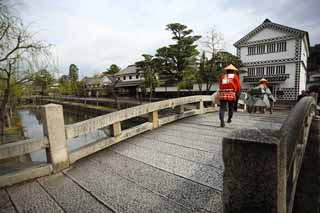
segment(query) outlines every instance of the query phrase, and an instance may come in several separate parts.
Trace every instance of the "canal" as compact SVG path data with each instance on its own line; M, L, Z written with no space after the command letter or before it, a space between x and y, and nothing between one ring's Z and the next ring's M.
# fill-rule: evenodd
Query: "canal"
M40 110L36 108L32 109L22 109L18 111L19 116L22 124L24 135L27 138L39 138L43 137L43 126L41 120ZM107 131L101 130L97 130L97 131L79 136L79 137L67 140L67 146L69 151L70 151L86 144L108 136ZM83 113L64 110L64 118L65 124L70 124L75 123L95 116ZM45 150L41 150L30 154L32 161L37 162L46 161Z
M25 138L31 139L32 138L42 138L44 135L43 131L43 127L41 119L40 108L27 108L25 109L20 109L18 112L21 122ZM110 132L108 127L103 129L99 129L93 132L78 136L78 137L66 140L68 151L71 151L77 148L93 142L98 140L104 138L110 137ZM64 108L64 119L65 125L71 124L92 118L98 116L95 114L91 114L69 110L66 108ZM142 123L146 122L148 118L143 117L139 117L131 119L121 122L122 128L123 130ZM41 150L36 152L31 153L31 160L35 162L44 162L47 160L46 157L45 150Z

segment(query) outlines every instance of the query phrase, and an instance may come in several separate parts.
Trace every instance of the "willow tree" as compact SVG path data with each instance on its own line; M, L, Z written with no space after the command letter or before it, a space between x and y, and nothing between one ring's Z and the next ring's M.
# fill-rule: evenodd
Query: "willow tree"
M12 94L12 90L16 85L20 85L26 82L32 78L30 64L31 66L33 58L48 47L41 42L34 40L32 32L30 33L19 18L11 15L8 9L2 4L0 4L0 78L3 89L0 107L0 136L4 136L4 129L10 118L7 115L8 104L10 101L10 97Z

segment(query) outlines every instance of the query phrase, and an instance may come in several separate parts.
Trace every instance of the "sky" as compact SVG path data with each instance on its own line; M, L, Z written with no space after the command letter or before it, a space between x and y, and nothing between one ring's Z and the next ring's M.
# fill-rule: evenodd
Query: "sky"
M213 29L224 34L224 49L235 54L234 43L261 23L267 18L273 22L308 31L311 45L320 43L320 0L270 0L266 1L250 0L18 0L14 10L22 17L24 24L28 25L30 30L36 33L36 38L51 44L54 57L57 62L60 73L64 74L68 73L68 67L72 62L78 66L81 77L88 76L105 71L112 64L116 64L123 68L142 59L141 54L155 54L156 49L172 43L170 32L165 30L167 24L177 22L186 25L193 30L195 35L200 35L204 36Z

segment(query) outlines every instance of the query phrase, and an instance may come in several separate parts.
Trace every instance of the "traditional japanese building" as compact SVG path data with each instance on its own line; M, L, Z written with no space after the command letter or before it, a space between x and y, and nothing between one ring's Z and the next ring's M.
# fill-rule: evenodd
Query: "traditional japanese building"
M234 44L237 49L237 55L242 61L244 65L243 71L244 69L248 72L239 75L242 85L242 90L245 91L251 87L256 86L261 78L265 78L269 81L269 85L274 95L278 100L291 101L295 101L302 90L306 90L306 81L307 59L309 55L309 39L308 32L271 22L268 18L263 23L254 29Z

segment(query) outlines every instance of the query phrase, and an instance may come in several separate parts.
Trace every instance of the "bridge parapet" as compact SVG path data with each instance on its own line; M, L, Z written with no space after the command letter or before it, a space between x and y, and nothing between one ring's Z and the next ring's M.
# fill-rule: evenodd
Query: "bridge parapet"
M216 111L215 107L205 107L204 102L212 102L212 96L191 96L187 97L177 98L142 105L114 112L70 125L64 125L63 111L61 105L53 104L44 105L42 108L42 118L45 137L37 139L26 140L8 144L0 145L0 160L22 155L43 149L46 149L47 159L47 163L43 164L33 164L23 170L4 175L0 173L0 187L16 183L57 172L69 167L69 165L80 159L119 142L127 139L146 131L154 129L176 120L191 116ZM106 128L111 128L111 137L104 138L94 142L90 143L68 152L66 143L67 139L73 138L96 130ZM123 130L120 123L131 118L148 115L149 121L127 129ZM169 108L177 109L175 114L159 118L159 111ZM193 109L185 111L185 106L191 104L198 105Z
M315 116L316 110L316 102L314 97L306 97L299 101L294 107L279 131L274 131L266 129L245 129L234 132L228 137L223 138L223 160L225 165L223 194L224 212L231 212L235 213L240 212L275 212L279 213L292 212L306 212L303 206L307 205L315 207L312 212L318 212L319 184L317 188L319 174L320 160L319 152L320 136L318 128L320 127L320 120ZM309 184L306 178L314 181ZM304 185L299 185L300 180ZM307 145L314 149L307 148Z

